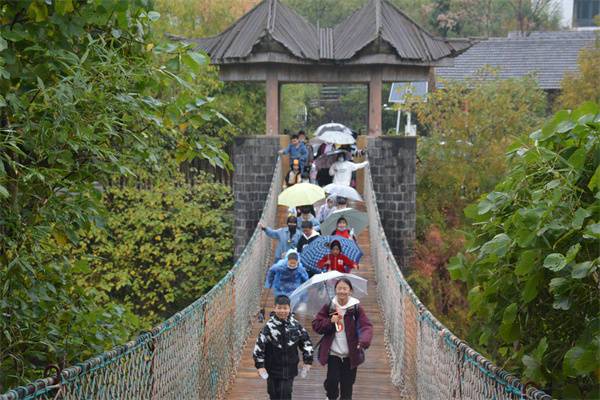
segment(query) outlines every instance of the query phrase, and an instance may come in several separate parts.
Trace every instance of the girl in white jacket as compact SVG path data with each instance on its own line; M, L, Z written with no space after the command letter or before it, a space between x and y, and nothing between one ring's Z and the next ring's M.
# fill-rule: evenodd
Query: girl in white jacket
M368 161L360 163L355 163L350 161L346 161L345 154L340 154L338 157L336 162L332 164L329 170L329 175L333 176L333 183L341 185L350 186L352 177L352 172L365 167L368 165Z

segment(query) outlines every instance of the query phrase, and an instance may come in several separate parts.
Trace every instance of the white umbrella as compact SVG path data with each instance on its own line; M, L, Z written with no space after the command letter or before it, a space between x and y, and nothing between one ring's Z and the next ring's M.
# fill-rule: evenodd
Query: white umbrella
M335 131L344 133L349 135L352 136L352 132L349 128L342 124L336 123L328 123L322 125L317 128L315 132L315 136L321 136L324 132L329 131Z
M363 201L361 195L353 188L349 186L337 184L332 183L327 185L323 188L325 192L331 195L335 195L338 197L344 197L348 199L359 201Z
M333 298L335 294L334 284L342 277L346 277L351 282L353 289L352 296L359 299L367 296L367 280L356 275L342 273L338 271L331 271L315 275L295 290L290 296L292 311L302 314L316 315L324 305L329 303Z
M311 142L315 144L322 143L330 143L342 145L346 145L353 144L356 142L353 136L349 134L339 131L335 131L325 131L320 135L315 137Z

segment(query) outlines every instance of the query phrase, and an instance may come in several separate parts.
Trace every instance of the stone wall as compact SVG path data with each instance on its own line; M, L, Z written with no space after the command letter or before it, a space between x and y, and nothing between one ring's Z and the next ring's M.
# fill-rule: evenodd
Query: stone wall
M234 166L233 182L235 223L234 228L234 252L235 260L239 257L256 227L262 212L263 207L269 191L280 146L279 136L243 136L234 138L232 162Z
M415 238L416 216L416 137L378 137L368 139L368 154L373 184L381 220L389 243L399 266L403 269L408 268Z

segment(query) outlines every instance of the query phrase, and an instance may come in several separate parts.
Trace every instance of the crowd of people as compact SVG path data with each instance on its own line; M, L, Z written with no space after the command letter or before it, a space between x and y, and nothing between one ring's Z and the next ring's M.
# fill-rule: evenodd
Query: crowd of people
M352 281L344 276L359 270L359 262L343 252L351 245L360 251L353 228L342 213L349 210L348 199L331 193L315 214L315 204L308 204L289 209L286 226L274 229L259 222L258 227L268 236L276 241L275 261L266 274L265 288L272 289L275 300L274 309L259 335L254 346L253 356L259 375L267 381L267 391L271 399L291 399L294 379L299 374L305 377L312 365L314 348L318 346L318 361L327 367L327 377L323 385L328 399L351 399L358 366L364 361L364 350L369 347L373 333L372 326L359 299L353 296ZM291 136L290 144L279 152L290 157L290 169L284 179L284 189L305 182L324 186L332 183L345 186L355 186L355 171L366 166L368 162L356 163L351 161L352 154L359 152L356 148L337 146L332 143L322 143L315 153L304 132ZM313 345L307 332L294 315L290 298L293 292L314 276L328 271L337 271L343 276L335 280L333 299L323 305L312 321L312 330L322 336L317 346ZM325 255L317 252L320 258L314 259L315 248L322 243L324 238L327 248ZM331 157L331 164L317 163L320 157ZM303 366L299 372L300 352L302 356ZM321 226L328 226L327 232L323 232ZM334 220L336 229L331 229Z
M289 156L290 164L289 170L285 176L284 187L286 188L302 182L309 182L323 187L331 183L351 186L355 187L355 171L366 166L368 162L355 163L351 161L355 155L363 155L366 150L359 149L354 145L338 145L331 143L322 143L315 153L313 147L308 140L305 132L301 130L296 134L292 135L290 139L290 144L285 148L280 150L279 154ZM318 168L316 161L321 157L328 157L333 154L337 155L334 163L327 167Z

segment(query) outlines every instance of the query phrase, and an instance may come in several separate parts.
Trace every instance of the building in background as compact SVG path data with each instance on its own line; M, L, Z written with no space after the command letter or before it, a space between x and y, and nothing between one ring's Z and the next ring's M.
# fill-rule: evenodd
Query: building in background
M553 3L561 17L561 27L568 29L591 29L598 28L595 22L594 18L600 14L600 0L553 0Z
M544 32L533 32L526 36L515 34L510 34L506 37L499 37L482 40L454 59L454 66L435 68L436 86L441 88L444 80L467 80L476 76L485 79L497 79L520 78L533 73L540 87L546 92L551 104L560 90L560 84L565 73L577 71L578 66L577 61L581 48L594 46L600 31L588 30L572 30L568 31ZM484 71L485 67L491 67L492 72Z

